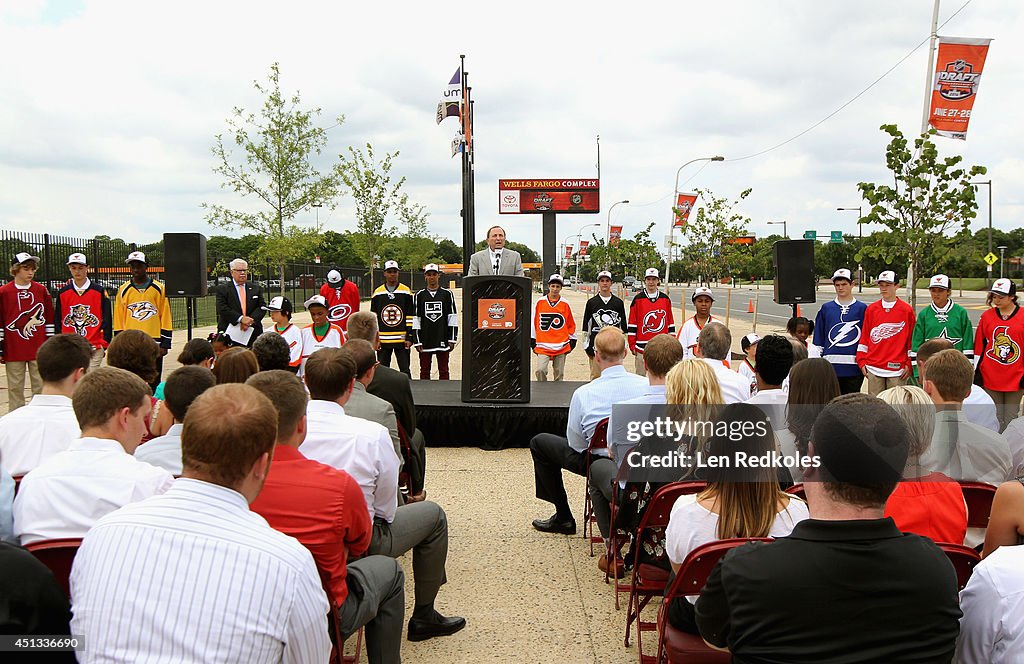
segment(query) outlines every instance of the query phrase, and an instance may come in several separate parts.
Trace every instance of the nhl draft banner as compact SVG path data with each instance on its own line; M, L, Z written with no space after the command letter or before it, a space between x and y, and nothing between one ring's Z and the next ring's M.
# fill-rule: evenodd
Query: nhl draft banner
M689 216L696 203L697 198L697 194L678 194L676 205L674 209L675 216L674 227L679 228L684 227L688 221Z
M931 97L929 123L939 135L965 141L969 122L991 39L972 39L940 37Z
M620 243L623 227L624 226L610 226L610 238L609 242L610 246L616 246Z
M589 246L589 241L585 240L581 240L579 247L579 256L587 256L587 250Z
M575 245L567 245L565 248L565 259L567 260L571 259L574 246Z

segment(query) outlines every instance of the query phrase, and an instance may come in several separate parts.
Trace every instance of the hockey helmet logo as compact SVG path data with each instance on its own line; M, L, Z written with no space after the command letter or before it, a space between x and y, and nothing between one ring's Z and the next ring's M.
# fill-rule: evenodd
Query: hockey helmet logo
M64 327L73 329L75 333L85 338L88 333L88 328L98 326L100 323L98 317L91 313L91 308L87 305L81 304L71 305L68 315L63 318L62 323Z
M539 326L542 331L554 330L558 330L564 327L565 323L564 317L559 313L541 313L539 321Z
M152 302L146 301L140 301L126 305L130 316L137 321L145 321L158 315L157 307Z
M1005 365L1013 364L1020 358L1021 352L1020 347L1016 341L1008 335L1008 326L999 326L993 331L992 338L992 343L990 347L986 352L986 356L993 360Z
M45 324L43 316L43 303L37 303L34 307L19 314L12 322L7 325L6 329L17 333L22 339L27 340L31 339L35 333L37 329Z
M646 334L657 334L667 331L667 313L663 310L654 310L646 313L643 318L641 328L641 333Z

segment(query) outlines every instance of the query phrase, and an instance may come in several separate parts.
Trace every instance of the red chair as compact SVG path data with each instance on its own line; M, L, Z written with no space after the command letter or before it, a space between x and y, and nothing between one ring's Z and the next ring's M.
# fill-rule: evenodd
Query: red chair
M958 590L963 590L971 576L975 567L981 560L980 554L973 548L958 544L946 543L937 543L940 549L946 554L956 571L958 584Z
M590 460L595 452L599 450L607 450L607 433L609 418L604 418L598 423L590 440L587 453L587 464L585 494L585 503L583 525L583 536L585 540L589 537L591 558L594 554L594 543L604 543L603 537L594 535L594 529L597 522L590 494L591 479L590 470Z
M785 489L785 492L791 495L797 496L797 497L806 502L806 496L803 483L797 483Z
M959 481L967 507L968 520L967 527L987 528L989 520L993 501L997 488L987 483L970 481Z
M630 593L627 609L624 645L629 646L630 627L636 622L636 640L641 664L653 660L652 656L644 656L642 646L642 633L656 631L657 622L642 620L642 612L652 599L662 595L669 578L669 572L659 565L634 561L629 587ZM700 492L706 487L706 483L701 481L689 481L668 484L657 491L646 506L635 536L638 542L642 542L648 530L659 538L660 545L653 547L655 557L667 558L664 549L664 531L667 526L672 508L679 497ZM643 546L637 546L638 552Z
M618 469L613 484L610 505L609 534L609 549L617 555L626 542L619 540L619 529L616 525L620 496L622 489L620 485L626 481L630 469L627 463L622 463ZM623 593L628 594L630 587L628 583L621 582L616 579L612 580L611 573L612 567L608 567L605 577L605 582L614 581L614 602L615 610L619 610L619 595ZM631 447L626 453L627 458L635 447Z
M70 575L73 562L82 541L82 538L63 538L59 539L40 540L23 546L30 552L51 571L58 582L70 600Z
M718 651L709 647L700 636L677 630L668 623L667 614L668 604L675 598L699 594L715 566L729 550L747 543L757 541L770 542L771 538L736 538L716 541L702 545L690 552L668 590L658 614L658 628L659 634L657 662L696 664L728 664L731 660L730 653Z
M20 484L25 474L20 475L12 476L14 483L15 488L14 489L15 497L20 487Z
M357 664L360 658L364 630L361 626L356 634L355 654L348 656L344 655L344 644L345 640L342 635L340 623L339 609L329 585L329 576L317 565L321 580L329 605L328 626L332 649L329 661L338 664Z

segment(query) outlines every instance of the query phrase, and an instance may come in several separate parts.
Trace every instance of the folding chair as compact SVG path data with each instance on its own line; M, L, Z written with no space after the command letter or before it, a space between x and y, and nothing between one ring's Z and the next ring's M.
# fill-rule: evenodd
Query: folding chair
M987 528L989 520L993 501L997 488L987 483L971 481L959 481L960 486L967 506L968 527Z
M629 646L630 627L636 622L636 641L641 664L653 661L653 656L644 656L642 646L642 633L656 631L657 623L653 621L642 621L642 611L653 598L661 596L669 578L669 570L653 563L640 563L639 558L634 561L630 583L630 593L627 610L624 645ZM635 534L638 543L643 542L648 530L658 543L650 547L650 556L657 560L667 560L664 541L664 534L673 505L680 496L697 493L707 487L705 482L687 482L670 483L657 491L646 506L645 510ZM641 543L637 548L638 552L643 548Z
M41 540L24 545L26 550L30 552L52 572L57 581L70 599L70 575L73 562L82 541L82 538L62 538L56 539Z
M622 463L617 470L612 489L612 497L610 503L609 536L609 549L617 555L623 546L628 543L629 534L624 532L626 541L619 541L620 530L616 525L620 496L623 489L620 485L626 481L630 469L627 463ZM619 610L619 593L629 593L630 584L611 578L611 572L613 568L609 566L605 576L605 583L614 582L614 602L615 610ZM626 452L627 456L636 447L632 447Z
M785 489L785 493L787 493L796 496L802 500L806 502L806 496L803 483L797 483Z
M956 571L958 584L958 590L963 590L971 576L975 567L981 560L980 554L973 548L957 544L949 543L937 543L940 549L946 554Z
M585 503L583 525L583 536L585 540L589 537L591 558L594 554L594 543L604 543L603 537L594 535L594 529L597 522L593 509L592 501L589 493L591 484L590 461L595 452L602 449L607 450L607 433L609 418L604 418L598 423L590 440L587 452L587 464L585 494Z
M20 484L24 476L24 474L20 475L12 476L14 483L14 492L16 496L20 487Z
M706 543L690 552L667 591L658 616L658 652L656 660L659 664L669 663L704 664L728 664L731 660L730 653L717 651L707 646L699 635L690 634L672 627L668 622L667 616L669 603L676 598L699 594L715 566L728 551L744 544L757 541L770 542L771 538L733 538Z
M406 498L410 495L411 479L411 475L407 470L411 455L411 447L408 436L405 431L400 421L396 418L401 452L402 456L402 469L399 473L398 481L400 493Z
M317 565L321 580L329 605L328 627L332 648L332 652L329 661L338 664L357 664L360 658L364 630L361 626L356 633L356 642L354 654L349 656L344 655L344 638L341 631L339 609L329 585L329 578L325 571Z

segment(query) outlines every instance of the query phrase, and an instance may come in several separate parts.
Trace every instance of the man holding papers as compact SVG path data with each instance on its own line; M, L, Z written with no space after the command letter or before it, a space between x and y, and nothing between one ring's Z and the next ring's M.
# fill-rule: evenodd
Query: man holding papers
M248 263L242 259L236 258L229 264L232 281L219 285L216 290L216 306L218 321L218 330L225 332L235 345L251 346L253 341L263 332L262 319L265 314L264 308L266 304L263 298L261 287L257 284L248 282Z

